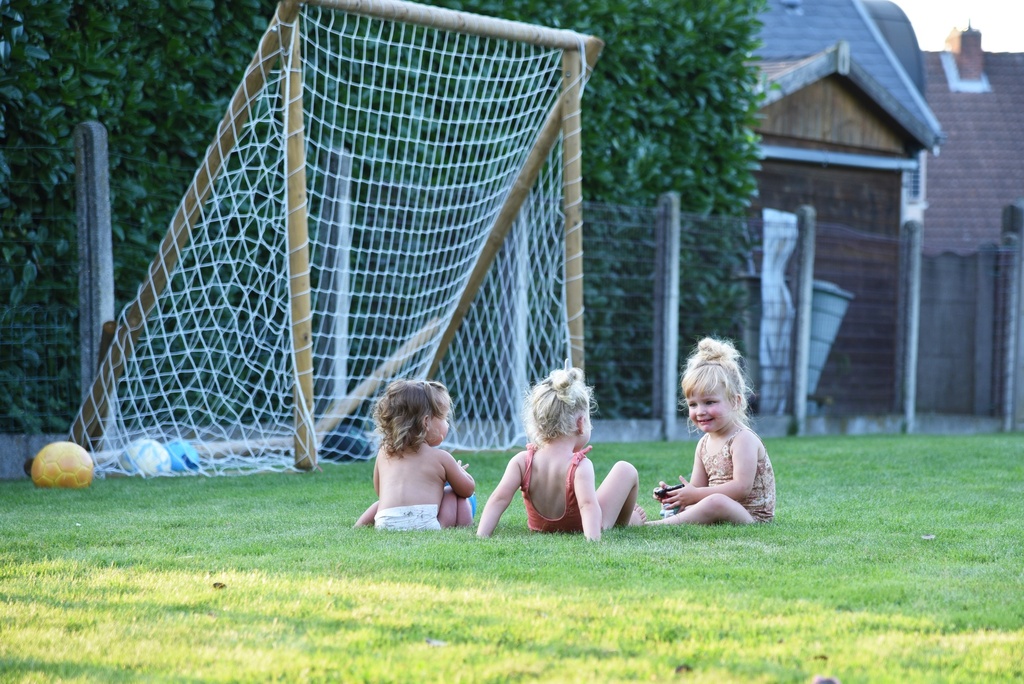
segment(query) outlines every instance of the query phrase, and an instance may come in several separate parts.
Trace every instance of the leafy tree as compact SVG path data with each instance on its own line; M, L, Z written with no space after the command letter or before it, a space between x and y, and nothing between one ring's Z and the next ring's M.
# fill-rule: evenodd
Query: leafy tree
M274 7L268 0L95 0L0 0L0 313L12 307L5 321L0 383L9 394L1 400L9 419L0 430L35 432L66 423L78 400L78 389L57 391L44 383L77 384L77 291L74 129L79 122L100 120L108 129L116 293L119 307L133 296L174 211L210 140ZM49 333L21 324L25 320L65 321L65 334ZM40 318L33 305L64 309L72 314ZM58 422L37 416L63 416Z

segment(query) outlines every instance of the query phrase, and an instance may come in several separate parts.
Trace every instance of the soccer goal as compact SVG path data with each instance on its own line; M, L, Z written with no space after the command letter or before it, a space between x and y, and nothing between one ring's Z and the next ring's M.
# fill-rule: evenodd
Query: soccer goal
M568 358L583 366L580 100L604 43L589 35L392 0L316 0L280 3L134 300L119 315L114 336L71 430L71 439L93 451L100 475L124 470L117 456L138 439L187 440L198 454L200 472L310 469L366 435L371 404L390 378L438 378L450 388L455 406L447 448L510 448L523 440L518 408L526 388Z

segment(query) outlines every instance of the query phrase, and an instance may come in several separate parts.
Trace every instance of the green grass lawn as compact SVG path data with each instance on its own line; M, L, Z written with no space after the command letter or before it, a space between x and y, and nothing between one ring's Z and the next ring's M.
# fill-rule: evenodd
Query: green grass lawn
M98 480L87 490L41 490L26 480L0 483L0 681L48 681L637 682L810 682L817 673L850 682L1003 682L1024 677L1024 435L955 437L896 436L767 439L778 482L777 521L769 525L616 529L599 541L527 533L521 497L506 512L492 540L480 540L468 529L428 533L384 533L350 526L372 500L372 463L324 464L322 473ZM659 480L689 474L694 443L597 444L591 454L600 479L618 458L638 466L647 514L657 515L649 493ZM476 478L481 504L500 478L508 453L459 454Z

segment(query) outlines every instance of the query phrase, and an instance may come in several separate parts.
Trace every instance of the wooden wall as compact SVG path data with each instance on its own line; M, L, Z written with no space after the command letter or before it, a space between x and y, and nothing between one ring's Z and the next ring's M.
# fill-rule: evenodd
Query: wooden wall
M753 199L752 210L760 217L762 207L794 212L800 205L807 204L815 207L819 221L844 224L861 231L883 235L898 236L900 228L901 173L897 171L886 171L784 161L766 160L757 174L759 195Z
M898 378L898 340L899 254L901 177L899 172L816 165L794 162L764 161L758 176L759 193L751 208L757 218L765 207L793 212L804 203L815 207L818 230L815 252L815 278L835 284L855 294L821 375L816 398L828 402L823 411L838 414L881 414L899 409Z
M825 413L846 414L883 414L900 410L898 339L901 325L898 321L902 176L900 171L815 163L766 159L757 173L758 192L750 208L753 218L760 218L763 207L794 212L803 204L815 207L818 230L815 251L815 279L830 282L854 294L822 373L816 397ZM907 159L910 142L902 128L846 79L833 74L762 108L758 128L763 144L807 150L847 153L877 158Z
M858 93L842 79L831 75L762 108L759 113L762 122L756 129L766 140L777 137L785 140L789 146L821 148L906 157L906 143L894 122L876 105Z

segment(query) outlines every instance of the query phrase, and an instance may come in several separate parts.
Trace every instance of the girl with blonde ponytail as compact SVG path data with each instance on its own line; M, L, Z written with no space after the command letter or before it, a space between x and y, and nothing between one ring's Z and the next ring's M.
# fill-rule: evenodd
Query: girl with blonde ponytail
M502 478L484 507L478 527L478 537L490 537L518 489L522 492L529 530L541 532L583 532L588 540L600 540L602 531L615 526L642 524L646 519L642 508L635 504L639 487L637 469L626 461L617 462L599 487L595 486L595 468L587 456L591 434L592 390L585 383L583 370L567 367L555 371L531 389L524 403L523 418L530 444L510 461Z
M739 524L772 521L775 509L775 480L773 468L766 449L760 438L749 426L747 396L750 391L741 366L742 357L731 342L708 337L702 340L688 360L681 384L691 423L704 433L696 447L692 473L688 481L680 474L677 485L669 486L663 480L654 491L654 498L661 502L664 510L673 514L646 524L709 524L728 522Z

